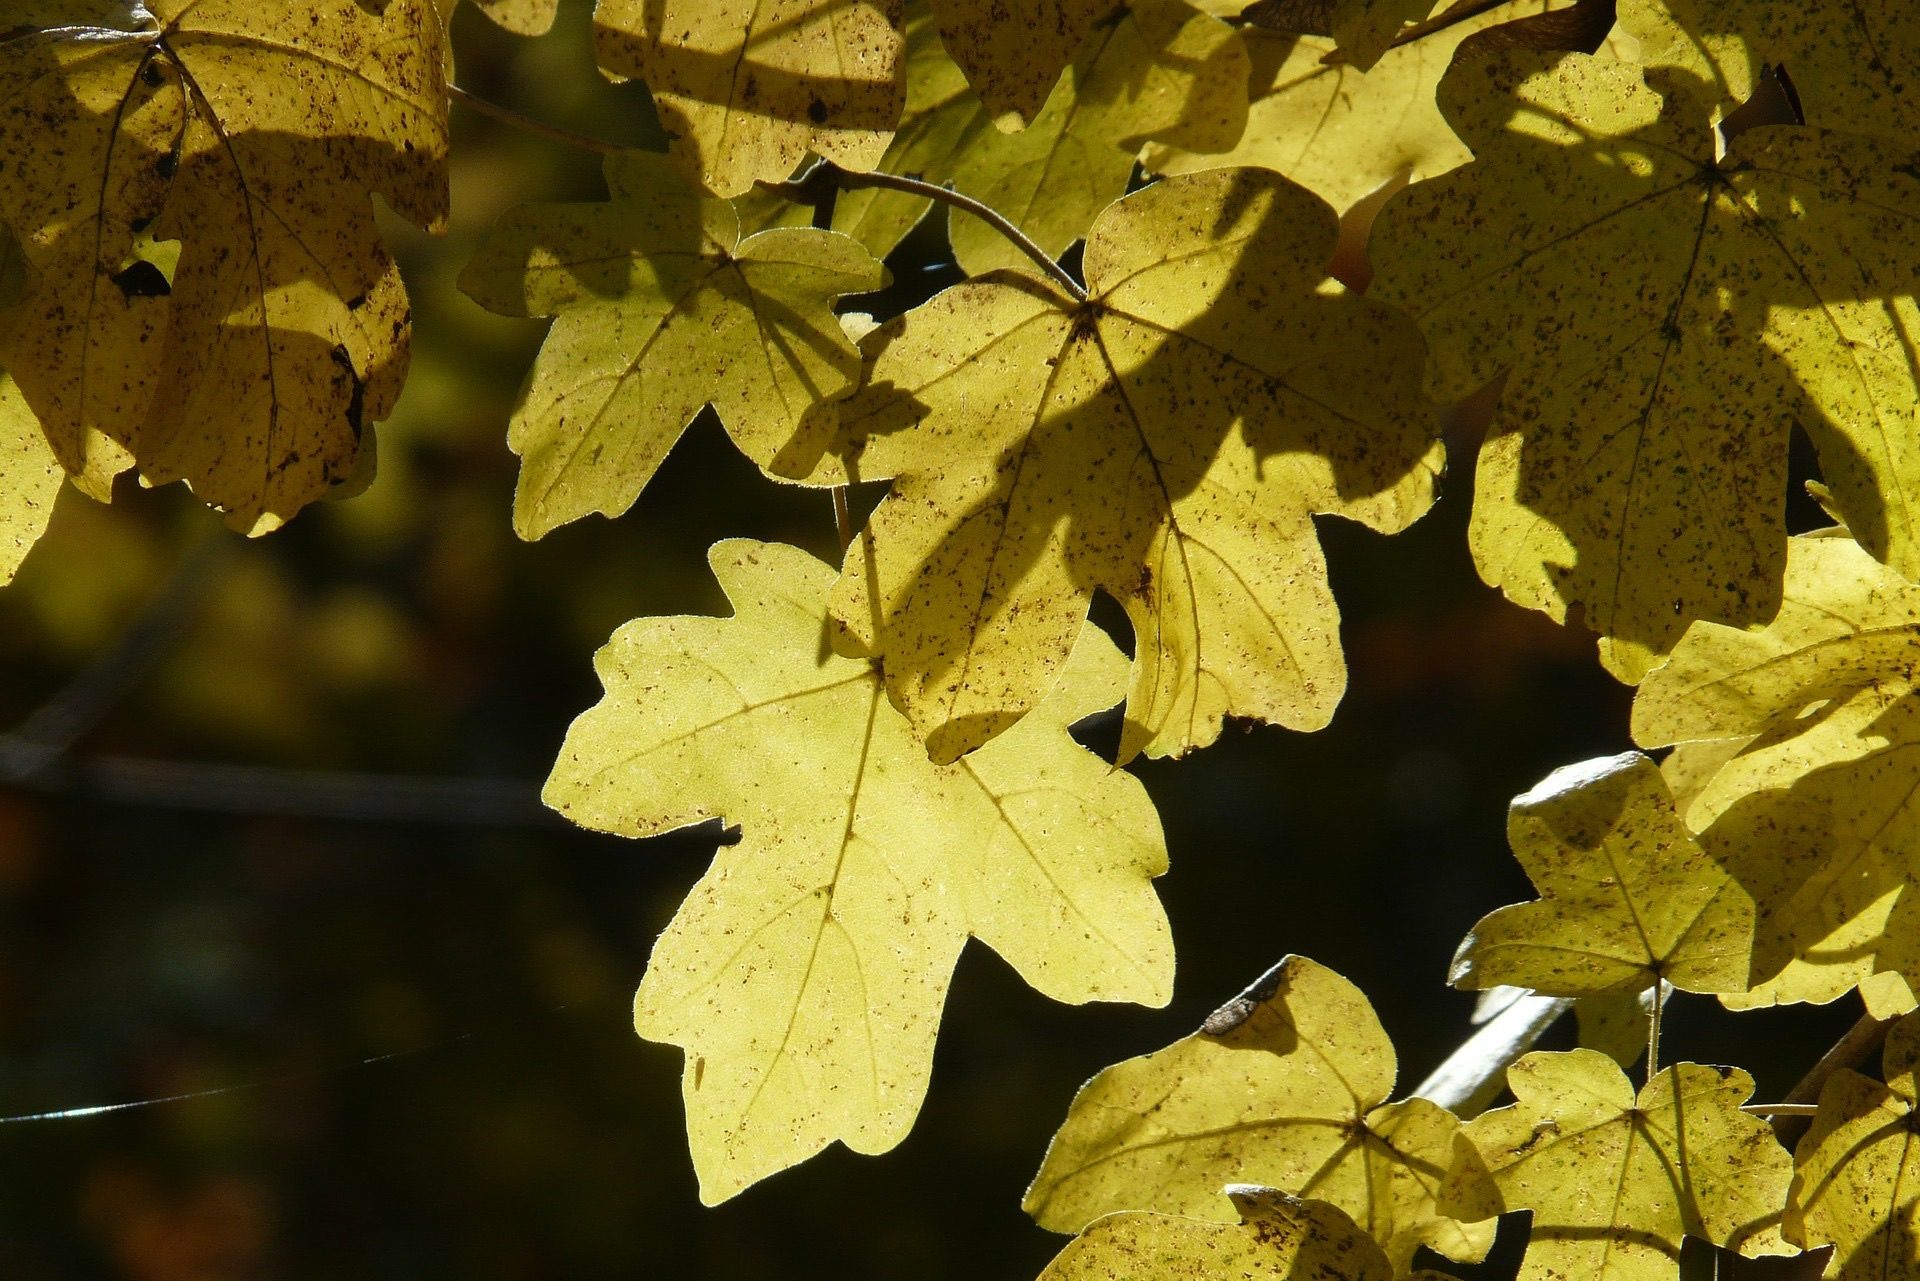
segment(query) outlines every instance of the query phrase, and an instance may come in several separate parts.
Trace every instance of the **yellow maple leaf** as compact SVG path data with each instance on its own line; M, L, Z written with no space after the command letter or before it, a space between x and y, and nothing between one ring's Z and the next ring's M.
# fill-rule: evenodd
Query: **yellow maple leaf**
M1920 982L1920 936L1913 928L1920 901L1911 891L1920 850L1920 812L1909 782L1920 756L1920 716L1914 711L1914 654L1920 651L1920 589L1838 534L1791 539L1780 614L1768 625L1744 630L1703 623L1691 628L1666 664L1651 674L1635 702L1632 733L1644 745L1707 743L1722 760L1697 788L1687 814L1708 853L1735 877L1756 902L1757 917L1752 992L1732 1005L1829 1000L1867 982L1877 1009L1900 1008L1903 986Z
M1479 921L1459 947L1448 980L1468 989L1512 984L1557 997L1642 991L1660 980L1693 992L1738 992L1747 989L1754 920L1753 902L1738 882L1706 856L1679 819L1659 768L1644 755L1629 753L1562 768L1513 802L1508 825L1509 845L1542 896L1538 901L1501 908Z
M1142 787L1069 739L1066 726L1117 696L1125 661L1104 637L1088 636L1049 703L1016 732L952 767L931 766L906 721L888 703L872 663L835 656L821 644L832 569L793 547L735 541L717 544L709 559L737 613L733 617L641 619L622 628L595 660L607 697L572 726L543 797L576 823L629 836L655 835L719 815L742 826L741 843L723 848L656 945L635 1005L639 1034L685 1047L683 1092L702 1197L712 1204L840 1139L857 1152L882 1152L902 1140L924 1096L939 1013L955 960L969 933L996 949L1030 984L1058 1000L1168 1001L1173 962L1167 923L1150 883L1167 865L1157 819Z
M523 459L515 503L515 529L530 539L593 511L613 516L627 510L692 418L710 402L743 452L764 468L793 476L811 469L825 441L795 440L804 411L855 386L861 357L831 309L836 297L881 288L885 270L855 241L839 233L780 227L742 238L739 220L729 203L700 196L662 157L633 151L607 159L610 202L524 206L506 213L461 276L461 287L483 305L507 315L557 315L509 429L509 444Z
M1698 617L1748 625L1774 612L1784 555L1783 501L1788 430L1797 423L1814 438L1835 501L1867 548L1905 570L1920 569L1920 521L1904 497L1920 469L1920 439L1910 430L1919 390L1898 305L1915 272L1920 179L1889 162L1883 142L1797 127L1748 130L1720 157L1709 118L1682 94L1664 103L1630 64L1571 54L1549 65L1525 56L1463 60L1442 83L1442 108L1477 153L1472 164L1396 196L1374 228L1375 292L1416 314L1432 348L1428 388L1440 399L1457 399L1510 369L1492 433L1481 450L1470 536L1480 574L1516 601L1561 619L1576 603L1602 639L1602 659L1617 676L1636 682Z
M1402 529L1430 505L1439 458L1430 410L1417 392L1418 340L1399 316L1360 297L1318 289L1337 233L1333 212L1308 193L1263 170L1221 170L1167 180L1109 206L1092 229L1084 259L1092 298L1083 303L1026 274L1001 272L950 289L866 338L867 388L835 406L851 475L901 477L850 551L834 604L853 648L884 652L889 692L920 730L935 760L953 760L1014 722L1046 692L1098 589L1125 606L1138 642L1120 754L1176 754L1212 741L1229 713L1312 729L1326 723L1345 683L1335 611L1310 513L1335 512L1387 531Z
M1112 0L1024 0L1014 5L1005 0L933 0L943 44L1000 127L1010 129L1032 118L1046 100L1062 69L1070 62L1097 21L1114 11Z
M0 216L20 239L37 283L0 323L0 351L77 485L104 500L115 474L133 462L151 483L183 479L241 528L266 530L354 475L365 425L390 413L405 373L409 314L404 285L375 228L372 191L414 222L436 227L446 214L446 131L440 18L430 0L399 0L377 7L351 0L318 0L295 9L245 0L157 0L126 16L130 29L69 26L21 34L0 45L0 146L17 178L0 187ZM169 272L139 245L174 241L178 259Z
M1548 10L1548 0L1527 0L1497 7L1421 39L1388 50L1365 72L1348 60L1328 57L1338 45L1332 37L1289 34L1251 25L1241 31L1252 61L1252 100L1239 144L1221 154L1206 154L1156 142L1142 152L1142 162L1150 172L1169 174L1222 166L1254 165L1279 171L1344 211L1389 182L1424 180L1468 162L1471 153L1450 128L1437 105L1436 88L1462 39L1518 17Z
M1083 236L1100 210L1126 192L1136 153L1149 140L1171 140L1199 152L1224 150L1239 139L1246 117L1249 65L1244 46L1233 28L1180 0L1145 0L1119 9L1097 25L1035 119L1018 133L1003 134L941 45L935 23L924 10L908 21L908 99L898 132L878 168L952 185L1009 218L1044 250L1057 256ZM928 200L895 190L855 190L837 198L833 226L859 238L879 257L890 252L931 206ZM1029 263L1000 233L958 210L950 214L950 238L957 261L970 275Z
M1404 1275L1421 1244L1459 1261L1480 1260L1493 1240L1494 1222L1461 1222L1435 1206L1450 1165L1459 1123L1449 1111L1421 1098L1386 1104L1397 1074L1395 1052L1365 996L1344 978L1306 958L1293 955L1208 1019L1200 1031L1159 1051L1107 1068L1081 1088L1022 1204L1041 1226L1073 1233L1105 1214L1129 1208L1205 1218L1225 1217L1218 1190L1231 1182L1270 1184L1288 1193L1326 1201L1354 1219L1385 1251L1394 1275Z
M1230 1277L1253 1281L1391 1281L1395 1274L1379 1247L1340 1210L1322 1201L1296 1198L1272 1189L1236 1186L1225 1191L1238 1223L1211 1222L1152 1213L1116 1213L1096 1221L1064 1249L1041 1274L1040 1281L1215 1281ZM1411 1279L1440 1281L1438 1274L1422 1273Z
M11 581L26 555L46 529L64 474L46 441L40 425L10 377L0 371L0 586Z
M594 16L594 46L600 66L611 74L646 81L677 163L713 193L727 198L745 193L756 181L784 179L809 150L849 169L870 170L885 150L903 104L901 19L903 0L598 0Z
M1612 1059L1595 1050L1529 1053L1508 1069L1508 1083L1518 1102L1468 1121L1462 1130L1491 1171L1496 1197L1481 1200L1482 1179L1462 1199L1464 1210L1487 1213L1532 1210L1532 1223L1518 1281L1549 1281L1576 1276L1586 1281L1666 1281L1675 1276L1683 1237L1690 1235L1750 1257L1793 1253L1778 1231L1793 1163L1765 1121L1739 1110L1752 1093L1753 1081L1743 1070L1683 1063L1661 1070L1638 1094Z
M1831 1244L1836 1250L1822 1275L1841 1281L1909 1281L1920 1274L1920 1255L1913 1246L1920 1233L1920 1200L1913 1192L1920 1183L1920 1150L1914 1138L1920 1127L1920 1091L1916 1085L1916 1064L1920 1062L1920 1016L1909 1016L1889 1029L1883 1053L1885 1084L1843 1067L1825 1082L1812 1126L1797 1146L1784 1227L1786 1238L1808 1249Z
M551 28L557 14L558 0L472 0L474 7L503 29L517 34L530 36L543 34Z
M1805 0L1783 5L1771 0L1623 0L1618 11L1620 25L1640 42L1647 64L1681 69L1699 82L1691 88L1728 109L1754 93L1766 68L1784 66L1794 86L1797 105L1809 125L1877 134L1907 147L1920 127L1920 27L1907 0Z

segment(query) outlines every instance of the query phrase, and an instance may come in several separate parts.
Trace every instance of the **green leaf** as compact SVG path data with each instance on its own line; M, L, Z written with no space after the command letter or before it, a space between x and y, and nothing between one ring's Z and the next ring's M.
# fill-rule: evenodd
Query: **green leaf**
M1257 170L1226 170L1167 180L1112 205L1094 225L1084 260L1093 299L1082 305L1027 275L1001 272L950 289L866 338L867 388L835 406L848 475L900 478L849 553L834 608L855 648L885 653L889 691L941 761L952 760L1014 723L1046 693L1098 590L1124 605L1139 641L1120 754L1174 755L1214 740L1227 714L1315 729L1327 721L1345 683L1336 618L1311 513L1339 513L1389 532L1405 527L1430 504L1438 462L1431 413L1416 391L1419 343L1399 317L1363 298L1319 289L1337 231L1331 211L1304 191Z
M462 288L483 305L504 314L558 316L536 362L530 387L510 426L509 443L523 461L515 503L515 527L530 539L593 511L614 516L628 509L695 414L711 403L743 453L771 472L801 476L814 465L825 438L795 439L803 414L818 402L844 394L856 384L861 358L831 310L836 298L881 287L886 273L857 242L837 233L781 227L741 238L737 215L727 203L699 196L658 156L635 152L610 157L605 168L612 199L605 203L523 206L506 214L461 277Z
M1691 619L1757 624L1776 608L1786 540L1782 518L1788 433L1797 424L1813 437L1836 502L1867 549L1909 572L1920 568L1920 531L1904 495L1920 488L1920 445L1912 429L1919 389L1897 306L1920 267L1920 181L1873 139L1814 130L1763 127L1739 135L1722 158L1708 116L1682 94L1664 103L1630 65L1573 54L1549 65L1519 57L1466 59L1442 82L1442 107L1477 155L1472 165L1407 191L1387 206L1374 233L1375 294L1410 309L1432 344L1428 386L1437 399L1458 399L1509 369L1494 428L1480 454L1470 538L1481 575L1516 601L1562 619L1575 604L1602 638L1602 659L1617 676L1636 682L1678 639Z
M1740 885L1704 854L1680 821L1658 767L1636 752L1562 768L1512 803L1508 827L1510 846L1543 898L1536 902L1502 908L1477 923L1455 956L1448 981L1468 989L1512 984L1557 997L1639 992L1663 979L1684 991L1709 992L1745 991L1753 936L1753 904Z
M1173 967L1167 923L1149 882L1167 866L1158 821L1140 785L1072 742L1066 727L1115 697L1125 662L1104 637L1091 634L1077 650L1057 691L1028 723L960 763L935 767L886 697L871 663L837 656L822 645L831 568L788 546L737 541L717 544L709 558L737 613L733 617L642 619L623 627L595 660L607 697L573 724L544 794L547 803L584 826L631 836L653 835L719 816L742 825L741 843L724 848L657 943L635 1004L639 1034L685 1047L683 1092L702 1197L712 1204L840 1139L857 1152L884 1152L904 1138L924 1095L941 1007L954 963L969 933L993 947L1035 987L1059 1000L1168 1001Z
M1494 1222L1461 1222L1436 1208L1460 1124L1450 1112L1421 1098L1386 1104L1396 1076L1396 1055L1367 999L1346 979L1304 957L1289 958L1206 1021L1200 1031L1164 1049L1105 1069L1080 1090L1022 1204L1042 1227L1077 1232L1099 1216L1130 1208L1212 1219L1226 1214L1218 1189L1231 1182L1260 1183L1325 1201L1354 1217L1384 1250L1395 1275L1405 1275L1420 1244L1460 1261L1478 1261L1492 1243Z

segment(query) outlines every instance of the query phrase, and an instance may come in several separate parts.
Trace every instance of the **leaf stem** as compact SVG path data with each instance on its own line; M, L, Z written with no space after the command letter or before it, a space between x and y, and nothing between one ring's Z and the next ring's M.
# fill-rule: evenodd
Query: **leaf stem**
M841 552L844 557L853 540L853 531L848 500L848 486L833 486L831 491L834 519Z
M1789 1103L1778 1103L1776 1104L1750 1104L1742 1106L1741 1111L1752 1115L1772 1117L1813 1117L1819 1109L1816 1104Z
M845 189L879 188L893 190L947 204L985 222L1039 266L1053 280L1078 302L1088 302L1087 290L1051 256L1004 215L981 201L945 186L914 177L883 172L859 172L846 170L822 161L796 179L778 183L762 181L759 187L798 203L816 203L824 186Z
M1663 1010L1665 982L1656 975L1653 987L1649 1023L1646 1080L1649 1084L1658 1071L1659 1047Z
M1840 1070L1858 1068L1880 1047L1893 1020L1881 1020L1865 1013L1820 1059L1785 1096L1784 1103L1790 1105L1815 1105L1828 1079ZM1772 1122L1776 1135L1783 1143L1791 1143L1804 1128L1799 1119L1806 1114L1796 1111L1777 1114Z
M538 137L601 155L613 155L629 149L614 143L550 125L476 95L453 83L446 85L449 101L458 102L477 113L507 126Z

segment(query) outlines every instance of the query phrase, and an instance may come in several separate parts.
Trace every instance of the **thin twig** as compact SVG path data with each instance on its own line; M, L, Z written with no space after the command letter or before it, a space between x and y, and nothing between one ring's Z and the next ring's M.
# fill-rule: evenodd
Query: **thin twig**
M1649 1083L1658 1071L1659 1046L1663 1009L1663 981L1656 975L1652 991L1650 1010L1646 1072L1646 1079Z
M1078 302L1088 301L1087 291L1064 267L1000 212L974 198L947 187L918 178L882 172L856 172L821 163L799 178L779 183L762 181L759 187L795 202L813 204L819 197L820 185L829 183L842 189L876 188L893 190L946 204L982 220L1019 249Z
M1882 1044L1893 1020L1880 1020L1866 1013L1838 1040L1786 1095L1783 1102L1790 1105L1815 1105L1828 1079L1841 1070L1856 1069L1863 1065ZM1805 1128L1799 1113L1785 1113L1775 1117L1772 1123L1777 1138L1790 1145Z
M1753 1115L1771 1117L1811 1117L1817 1114L1818 1106L1813 1104L1784 1103L1774 1104L1750 1104L1742 1106L1741 1111Z
M1399 48L1443 31L1507 4L1511 0L1460 0L1440 15L1406 26L1390 43L1388 48ZM1330 50L1320 61L1324 65L1346 65L1347 59L1343 49Z
M611 142L550 125L473 94L457 85L449 83L447 89L449 99L460 103L477 113L514 129L555 142L601 155L613 155L629 149Z

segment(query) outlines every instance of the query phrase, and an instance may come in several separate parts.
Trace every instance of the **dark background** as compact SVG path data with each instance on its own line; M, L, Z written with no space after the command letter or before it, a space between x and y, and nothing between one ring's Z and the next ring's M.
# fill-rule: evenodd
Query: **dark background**
M1351 669L1350 690L1331 728L1313 737L1239 726L1189 761L1138 765L1165 823L1173 871L1160 883L1181 959L1171 1008L1059 1007L1030 992L984 947L963 956L946 1014L925 1114L900 1150L866 1159L836 1148L712 1211L698 1205L680 1122L677 1051L635 1039L627 1008L651 943L711 854L710 830L636 843L577 831L540 811L535 793L570 718L598 698L589 656L619 622L643 613L720 612L703 551L739 534L835 551L827 496L762 480L708 418L697 423L628 517L580 522L529 546L512 537L505 422L543 327L489 317L457 293L453 279L496 213L518 200L598 198L595 161L457 111L454 233L437 242L388 220L415 299L416 366L399 414L381 430L381 475L366 496L308 511L279 535L243 542L176 487L99 507L69 495L0 611L0 783L0 1116L218 1090L223 1093L93 1117L0 1123L0 1278L210 1281L245 1278L511 1279L884 1277L1031 1278L1062 1242L1022 1216L1018 1198L1078 1084L1103 1065L1174 1040L1288 951L1313 955L1367 990L1400 1049L1403 1086L1419 1080L1465 1034L1472 1001L1442 983L1454 946L1481 913L1532 895L1503 843L1506 801L1561 764L1626 749L1628 697L1593 662L1590 638L1510 606L1476 580L1464 544L1473 427L1457 427L1445 498L1424 522L1393 540L1322 521ZM548 38L513 41L463 9L454 26L462 83L541 118L622 142L650 137L644 92L605 84L590 68L583 3ZM1664 1057L1743 1063L1777 1099L1853 1016L1852 1008L1729 1016L1686 996L1673 1005ZM891 263L902 281L942 281L936 226Z

